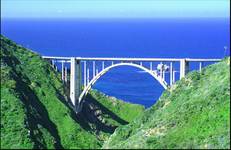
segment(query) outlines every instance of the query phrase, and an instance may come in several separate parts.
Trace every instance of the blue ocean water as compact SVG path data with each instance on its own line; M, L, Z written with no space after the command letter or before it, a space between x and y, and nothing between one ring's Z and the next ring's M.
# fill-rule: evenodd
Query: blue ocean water
M197 19L192 19L23 19L3 19L1 22L1 33L19 44L31 49L43 55L62 56L99 57L168 57L206 58L220 58L224 57L224 46L228 47L227 55L230 55L229 51L230 45L230 25L228 19ZM163 89L158 82L153 79L150 75L137 69L130 67L123 67L119 68L114 68L97 81L93 88L97 89L107 94L124 100L129 102L142 104L148 107L155 103L163 91Z

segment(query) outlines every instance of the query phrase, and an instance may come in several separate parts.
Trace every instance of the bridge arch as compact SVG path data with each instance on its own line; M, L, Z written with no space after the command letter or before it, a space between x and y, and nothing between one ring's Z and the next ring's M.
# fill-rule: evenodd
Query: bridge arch
M153 71L148 69L145 67L144 66L132 63L117 63L119 64L114 64L104 69L97 74L89 83L84 89L81 93L78 100L80 105L83 99L87 94L91 88L95 83L98 79L111 69L116 67L123 66L130 66L141 69L142 70L147 72L148 73L162 85L164 89L167 89L168 87L167 83L160 77L162 76L158 76L158 74L157 73Z

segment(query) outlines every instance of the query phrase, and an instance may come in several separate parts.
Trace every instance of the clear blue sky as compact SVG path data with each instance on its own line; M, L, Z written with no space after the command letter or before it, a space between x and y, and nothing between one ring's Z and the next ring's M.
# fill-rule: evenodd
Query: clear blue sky
M229 12L230 8L229 4L229 0L1 0L2 6L2 14L1 14L3 18L152 18L159 17L157 18L172 17L229 17Z

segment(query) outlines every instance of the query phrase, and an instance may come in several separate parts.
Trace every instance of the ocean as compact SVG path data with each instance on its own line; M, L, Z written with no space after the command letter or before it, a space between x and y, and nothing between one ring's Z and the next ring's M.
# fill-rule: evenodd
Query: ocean
M153 57L170 58L222 58L226 55L230 55L229 48L230 50L230 24L228 19L220 18L211 19L207 18L183 18L181 19L2 19L1 24L1 34L9 38L19 44L43 55L62 56L91 57L139 57L148 58ZM142 104L147 108L151 106L157 101L164 89L161 86L161 85L148 74L132 67L123 67L119 68L114 68L97 81L93 88L103 92L108 95L133 103ZM224 46L229 47L225 55Z

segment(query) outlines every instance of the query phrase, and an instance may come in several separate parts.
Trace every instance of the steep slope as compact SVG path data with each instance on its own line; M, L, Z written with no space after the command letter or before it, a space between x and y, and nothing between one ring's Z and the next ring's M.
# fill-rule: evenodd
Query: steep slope
M1 148L100 148L102 144L114 130L119 125L128 123L133 117L132 112L135 108L137 115L144 110L142 106L124 103L125 107L120 108L121 106L120 101L116 101L114 107L107 107L113 105L113 100L105 96L94 91L90 92L95 95L89 95L84 106L87 109L78 116L72 111L67 103L69 97L65 96L65 89L60 79L60 74L54 71L50 64L42 59L39 55L20 46L5 37L1 36ZM96 107L100 113L100 114L96 116L96 110L91 110ZM127 112L126 115L118 113L119 108L123 112ZM109 126L110 132L104 129L105 126ZM125 122L118 122L118 118L119 118ZM108 100L106 105L102 104Z
M230 59L227 58L221 62L209 66L203 69L202 73L194 72L189 73L186 78L183 79L175 84L170 91L165 91L157 103L129 124L118 128L110 138L104 145L103 148L161 148L159 149L168 148L230 148Z

